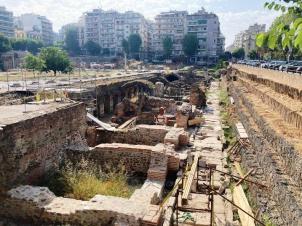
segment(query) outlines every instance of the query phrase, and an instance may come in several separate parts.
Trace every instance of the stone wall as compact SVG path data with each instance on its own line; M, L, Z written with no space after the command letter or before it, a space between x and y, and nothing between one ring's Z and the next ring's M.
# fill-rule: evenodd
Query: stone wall
M116 143L101 144L95 147L88 151L69 151L68 154L69 158L74 161L78 161L82 158L87 159L99 165L104 165L109 163L113 165L117 165L121 164L124 165L127 171L131 172L147 174L150 164L154 152L162 156L163 162L167 156L168 161L165 165L172 168L167 169L170 170L177 171L179 166L179 157L177 153L168 145L159 144L155 146L141 145L126 144ZM160 145L160 151L159 151L158 145ZM177 164L174 163L177 162Z
M84 104L72 104L42 115L11 124L5 126L0 132L0 187L5 188L9 188L14 185L24 183L29 184L35 181L47 171L54 167L58 166L66 148L78 149L77 145L82 145L82 143L86 128L86 112Z
M235 75L239 75L243 77L247 78L253 81L267 86L271 88L277 92L282 94L287 95L292 98L298 100L302 101L302 90L297 89L293 87L283 84L267 79L259 77L256 75L246 73L241 71L237 69L232 68L233 72L231 72Z
M169 127L162 126L156 125L137 125L136 127L128 130L121 129L121 130L112 131L108 131L100 129L97 129L97 144L106 143L122 143L135 144L154 145L164 142L164 138L169 131Z
M151 200L158 195L160 195L163 185L162 183L150 182L145 183L143 189L137 189L135 195L139 194L141 196L128 199L107 196L97 195L89 201L84 201L66 198L57 197L45 187L20 186L20 187L10 190L0 207L0 218L3 216L19 221L28 223L30 225L84 225L102 226L119 225L145 226L144 219L150 215L150 210L156 208L159 210L156 214L160 214L159 207L151 204Z
M250 185L250 191L258 206L262 213L267 213L275 225L300 225L302 217L302 207L299 195L301 194L301 164L301 158L293 147L284 138L279 136L254 109L252 104L248 100L235 86L230 85L230 89L236 105L237 112L249 136L252 148L241 148L242 163L246 170L253 169L257 170L252 178L267 186L266 190L265 188L254 185Z
M260 90L250 84L239 78L238 77L238 81L242 84L251 92L258 96L263 102L264 103L271 107L273 111L277 112L282 116L284 120L300 129L302 129L302 113L298 111L291 109L283 104L282 101L287 101L285 100L278 100L273 98L268 94L267 93Z

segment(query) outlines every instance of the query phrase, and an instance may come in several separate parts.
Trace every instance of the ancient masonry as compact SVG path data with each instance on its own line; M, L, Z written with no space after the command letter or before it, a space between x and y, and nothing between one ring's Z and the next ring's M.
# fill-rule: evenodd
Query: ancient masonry
M222 71L222 79L214 81L206 72L202 77L192 69L173 71L169 73L147 73L120 80L107 80L100 84L82 90L81 94L71 89L68 95L69 99L55 99L44 101L35 101L34 96L20 99L19 94L3 93L0 97L0 225L49 225L146 226L175 225L188 226L241 225L246 226L271 224L280 225L302 225L301 180L301 158L300 154L302 126L301 113L302 90L285 82L281 78L263 75L269 71L256 71L233 64L227 71ZM83 200L57 196L50 187L37 186L52 172L57 172L67 161L75 165L83 160L89 164L96 166L123 166L127 175L143 178L143 183L135 189L129 198L102 195L98 193L87 200ZM228 148L224 132L233 125L222 125L222 103L220 95L223 84L227 84L231 102L228 111L235 116L233 127L237 129L237 142Z
M264 70L235 65L229 71L229 90L234 100L235 108L238 114L239 118L248 134L250 146L241 147L240 152L240 157L242 161L242 165L247 171L254 170L250 178L266 186L265 188L254 184L250 184L250 189L251 197L254 201L260 213L274 225L302 225L301 182L301 173L302 159L301 155L302 141L302 118L301 105L302 98L301 79L294 75L290 75L283 73L276 73L268 70Z

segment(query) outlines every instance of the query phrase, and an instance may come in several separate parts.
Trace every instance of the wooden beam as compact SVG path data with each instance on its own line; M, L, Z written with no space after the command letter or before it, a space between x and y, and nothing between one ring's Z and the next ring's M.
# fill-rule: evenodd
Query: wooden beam
M235 204L247 212L251 215L254 216L254 215L250 206L247 199L243 189L241 185L237 185L239 186L235 186L233 193L233 199ZM241 221L241 224L245 226L255 226L255 222L253 218L247 215L247 214L242 211L238 209L238 213ZM245 177L242 171L240 164L237 161L234 165L237 171L242 178L244 178Z
M186 205L188 203L188 199L191 189L192 184L194 180L194 178L197 168L199 160L200 154L198 153L197 152L194 156L194 160L189 172L188 171L187 178L184 183L183 188L182 201L182 205Z
M251 169L245 176L236 183L236 186L240 185L253 171L254 173L254 169Z

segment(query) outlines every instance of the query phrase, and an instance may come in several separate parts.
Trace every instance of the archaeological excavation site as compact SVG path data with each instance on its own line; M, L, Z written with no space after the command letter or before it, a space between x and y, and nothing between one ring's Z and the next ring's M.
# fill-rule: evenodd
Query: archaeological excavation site
M301 191L302 149L302 103L301 76L234 64L219 71L219 75L191 67L178 70L128 73L117 78L83 79L80 83L68 83L64 89L53 89L41 92L31 86L25 91L10 91L0 93L0 226L56 225L97 226L209 226L302 225L302 195Z

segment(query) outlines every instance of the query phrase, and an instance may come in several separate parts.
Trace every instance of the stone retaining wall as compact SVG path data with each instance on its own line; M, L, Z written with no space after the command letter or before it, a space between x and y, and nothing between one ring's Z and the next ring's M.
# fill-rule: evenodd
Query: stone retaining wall
M28 119L12 124L6 125L0 132L0 188L9 188L17 184L29 184L35 181L47 171L52 168L57 167L62 159L64 151L68 148L76 149L80 145L85 134L86 126L86 112L84 104L74 104L56 110L52 112Z
M288 177L287 173L291 173L292 177L301 178L299 166L300 168L302 166L297 163L302 160L297 154L291 145L286 142L283 138L278 136L268 125L262 117L257 114L252 105L232 84L230 88L232 95L235 101L237 112L249 136L249 139L252 145L251 149L241 148L242 163L247 170L252 168L256 169L256 173L253 177L263 184L267 185L268 189L264 190L258 186L251 185L250 189L249 189L256 201L262 213L264 212L268 213L272 220L276 225L300 225L302 217L302 208L300 200L295 193L297 189L292 180ZM245 113L241 108L241 103L245 106L249 113ZM252 118L261 131L257 130L251 121ZM295 180L301 185L300 179ZM290 164L290 163L294 165L287 165L284 168L284 164Z
M282 94L287 95L292 98L297 100L302 101L302 90L297 89L284 84L278 83L271 80L259 77L256 75L246 73L234 68L232 68L233 72L235 75L238 74L243 77L247 78L257 83L259 83L267 86L271 88L277 92Z
M266 104L271 107L273 111L277 112L282 116L285 121L291 124L300 129L302 129L302 114L299 112L293 111L277 100L272 98L267 94L263 92L252 86L248 83L239 78L238 77L238 81L240 81L249 91L253 93L258 97Z

